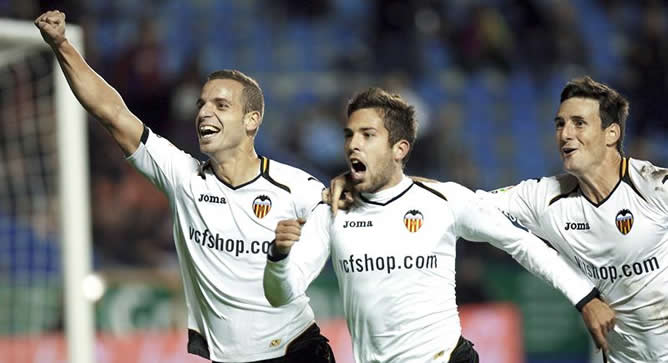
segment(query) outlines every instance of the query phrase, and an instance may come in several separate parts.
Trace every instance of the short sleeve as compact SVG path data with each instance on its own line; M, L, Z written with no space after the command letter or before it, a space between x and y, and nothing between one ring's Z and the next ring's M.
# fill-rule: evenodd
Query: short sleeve
M152 132L147 126L143 134L142 141L136 151L126 158L130 164L148 179L149 181L168 194L179 184L191 176L193 172L196 172L199 165L199 161L175 146L169 141Z

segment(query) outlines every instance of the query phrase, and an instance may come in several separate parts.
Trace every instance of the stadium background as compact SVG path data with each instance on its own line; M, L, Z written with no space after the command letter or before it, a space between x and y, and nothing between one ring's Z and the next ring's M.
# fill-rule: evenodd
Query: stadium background
M407 173L458 182L474 189L489 189L514 184L518 180L561 172L552 130L559 92L568 79L587 74L614 87L630 98L631 108L625 149L629 155L668 166L667 126L662 105L668 89L668 14L663 1L454 0L448 1L353 0L143 1L0 1L0 17L31 20L44 10L55 8L65 11L68 22L82 25L86 34L86 59L123 96L132 111L155 131L200 158L193 126L196 98L205 75L220 68L237 68L257 79L265 92L266 114L257 142L258 153L303 168L325 182L343 170L341 124L346 99L355 91L368 86L381 86L401 94L418 108L421 127ZM184 307L166 199L123 162L122 154L100 126L90 124L91 183L94 231L94 269L106 279L108 289L96 305L99 361L179 361L184 352ZM576 312L564 298L528 274L502 252L481 244L459 243L456 298L464 309L466 327L479 349L488 351L482 362L587 362L589 339ZM0 300L0 362L18 347L40 352L40 362L61 361L62 305L49 309L38 323L24 323ZM335 341L346 342L335 278L329 265L311 289L312 305ZM48 251L49 261L59 261L60 249L55 241L34 241L34 250ZM14 258L5 238L0 238L3 255ZM58 262L47 267L48 273L60 273ZM8 273L11 263L2 262L0 272ZM33 335L48 333L36 346ZM41 307L27 305L27 314Z

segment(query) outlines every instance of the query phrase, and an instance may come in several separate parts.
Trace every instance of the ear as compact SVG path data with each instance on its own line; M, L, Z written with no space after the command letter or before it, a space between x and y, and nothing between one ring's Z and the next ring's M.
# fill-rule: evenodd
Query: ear
M245 114L243 120L246 130L247 134L254 136L257 132L259 128L261 123L261 119L259 111L252 111Z
M605 130L605 141L607 146L613 146L617 144L620 140L621 136L621 129L619 124L615 123L611 123Z
M392 149L394 160L399 161L401 162L407 155L410 150L410 143L406 140L402 139L394 144L392 148Z

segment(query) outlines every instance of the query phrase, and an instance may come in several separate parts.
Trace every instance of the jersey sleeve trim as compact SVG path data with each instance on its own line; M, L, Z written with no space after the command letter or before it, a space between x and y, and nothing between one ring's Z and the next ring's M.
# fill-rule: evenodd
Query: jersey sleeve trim
M149 129L144 123L143 127L142 136L141 134L140 142L145 145L148 139L149 133Z
M577 310L581 312L583 307L592 300L600 297L600 292L595 286L590 293L579 301L575 306Z
M269 261L273 262L277 262L287 258L288 254L284 254L278 251L276 247L275 240L272 240L269 246L268 252L267 253L267 257Z
M434 194L440 198L447 202L448 200L443 194L436 190L427 186L421 182L415 181L414 183L420 187L421 187L430 192Z
M278 182L271 177L269 173L270 165L270 159L269 159L265 157L261 157L262 161L261 162L261 176L265 178L268 181L278 187L288 192L289 193L291 193L291 189L287 186Z
M311 212L315 211L315 209L319 206L324 204L324 205L328 204L326 203L325 202L321 200L322 201L320 201L314 206L313 207L311 210Z

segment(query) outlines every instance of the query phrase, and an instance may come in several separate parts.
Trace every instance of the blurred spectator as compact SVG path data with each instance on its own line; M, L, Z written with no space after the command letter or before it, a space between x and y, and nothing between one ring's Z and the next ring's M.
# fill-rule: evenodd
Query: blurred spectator
M376 55L374 63L378 70L385 72L399 69L416 76L420 75L421 71L418 66L421 62L421 53L418 47L418 33L415 23L416 9L416 3L411 1L393 0L376 0L373 12L373 25L372 42Z
M505 19L498 10L490 6L478 5L471 8L467 20L463 28L458 31L456 37L456 46L458 50L460 66L468 71L472 71L484 68L495 68L509 73L512 67L512 57L515 51L514 40Z
M639 29L631 40L631 47L627 58L628 74L625 80L630 94L633 111L633 119L629 126L640 136L648 137L655 133L668 131L668 125L665 121L665 116L663 106L665 95L668 91L668 44L666 10L664 3L657 1L651 1L649 6L645 9Z
M138 25L137 35L134 42L130 43L117 60L114 72L115 85L119 92L127 99L128 107L141 119L145 120L153 130L159 134L167 132L172 126L169 111L169 94L168 81L165 75L166 54L158 34L157 24L152 18L143 18Z

